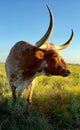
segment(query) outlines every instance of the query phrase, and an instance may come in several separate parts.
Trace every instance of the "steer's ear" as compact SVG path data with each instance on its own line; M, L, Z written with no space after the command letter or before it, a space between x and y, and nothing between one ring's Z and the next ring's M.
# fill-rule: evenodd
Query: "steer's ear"
M35 57L39 59L44 59L45 53L43 51L39 50L37 50L35 54Z

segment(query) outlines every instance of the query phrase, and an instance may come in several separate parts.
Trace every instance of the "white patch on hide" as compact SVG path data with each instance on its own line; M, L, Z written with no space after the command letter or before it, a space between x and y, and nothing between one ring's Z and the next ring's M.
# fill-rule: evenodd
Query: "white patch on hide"
M37 73L33 76L36 77L40 75L46 75L44 68L46 68L48 66L45 60L41 63L41 65L38 70L38 72L35 72Z

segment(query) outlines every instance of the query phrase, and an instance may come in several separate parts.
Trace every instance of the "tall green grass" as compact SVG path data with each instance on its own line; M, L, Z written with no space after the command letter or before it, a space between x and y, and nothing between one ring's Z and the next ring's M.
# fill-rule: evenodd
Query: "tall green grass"
M80 66L78 65L69 65L71 72L72 72L70 76L69 77L53 76L52 77L40 76L36 78L36 82L34 90L33 97L32 105L30 106L28 106L26 99L27 91L25 88L24 92L21 97L17 100L15 104L13 102L11 95L10 87L5 73L4 64L1 64L0 67L0 73L1 71L0 78L0 130L6 130L4 129L11 130L79 130L80 128Z

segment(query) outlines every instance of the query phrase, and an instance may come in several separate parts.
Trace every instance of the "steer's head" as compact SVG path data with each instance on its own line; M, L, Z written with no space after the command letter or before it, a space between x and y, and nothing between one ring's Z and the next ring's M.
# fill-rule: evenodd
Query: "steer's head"
M73 35L73 29L71 35L68 41L65 43L59 46L55 46L55 45L51 43L47 44L49 43L47 42L49 38L51 35L53 28L54 23L53 18L52 12L51 11L48 6L47 6L50 16L50 24L48 30L42 38L36 43L36 47L40 49L36 52L36 57L40 59L41 60L45 61L44 70L46 75L56 75L67 76L71 73L70 72L68 68L66 63L62 57L59 52L59 50L61 50L65 48L70 45L71 41L72 43Z

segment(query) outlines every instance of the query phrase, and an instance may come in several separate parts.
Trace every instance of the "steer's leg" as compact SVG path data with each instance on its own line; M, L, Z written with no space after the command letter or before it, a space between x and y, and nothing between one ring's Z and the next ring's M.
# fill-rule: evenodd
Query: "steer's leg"
M12 78L9 82L11 89L12 95L14 102L16 101L17 97L16 92L16 88L13 83L13 82Z
M32 96L35 83L35 78L30 85L28 87L28 91L27 100L30 105L32 101Z
M17 98L16 93L16 87L15 87L11 85L12 95L14 102L15 102Z

